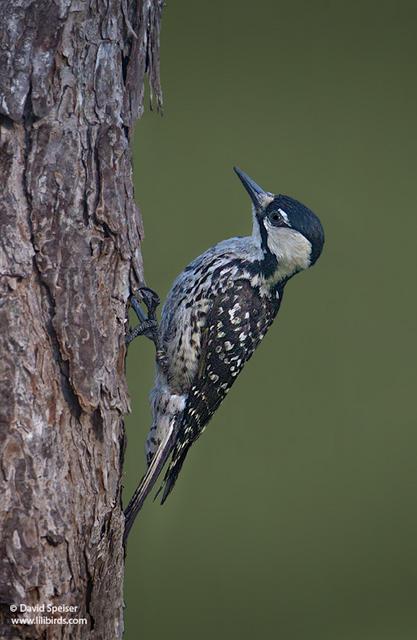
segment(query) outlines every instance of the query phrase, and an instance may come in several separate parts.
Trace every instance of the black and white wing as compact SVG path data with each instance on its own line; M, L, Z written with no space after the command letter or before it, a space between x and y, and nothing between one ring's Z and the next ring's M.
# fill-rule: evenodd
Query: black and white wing
M205 328L199 369L189 392L183 415L178 430L170 464L164 478L162 504L172 490L190 446L200 435L233 384L244 365L251 356L268 329L278 311L280 300L261 297L247 280L239 280L229 289L215 298L208 314Z

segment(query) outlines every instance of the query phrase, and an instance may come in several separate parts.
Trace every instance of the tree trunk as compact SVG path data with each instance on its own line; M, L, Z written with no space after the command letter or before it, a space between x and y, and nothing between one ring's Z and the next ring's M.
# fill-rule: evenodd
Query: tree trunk
M0 454L1 514L0 564L1 638L91 638L115 640L123 636L123 570L121 480L124 444L123 416L129 408L125 376L125 335L128 296L143 278L140 245L142 230L140 214L134 202L129 138L134 120L142 113L145 72L150 74L152 90L160 107L159 62L159 27L163 0L1 0L0 43L0 299ZM36 624L13 624L11 619L22 614L22 605L38 606ZM47 622L60 616L80 621L72 625ZM48 612L48 605L74 607L70 612Z

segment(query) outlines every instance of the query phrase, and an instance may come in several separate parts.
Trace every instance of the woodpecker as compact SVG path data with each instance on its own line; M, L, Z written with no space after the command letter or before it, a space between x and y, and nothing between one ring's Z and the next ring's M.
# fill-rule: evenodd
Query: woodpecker
M190 447L203 432L210 419L225 397L245 364L250 358L265 335L278 312L286 283L297 273L313 265L321 254L324 242L324 232L318 217L307 207L291 197L267 192L236 166L235 171L252 200L253 232L249 237L235 237L217 244L190 263L174 282L163 308L159 330L156 324L154 309L158 301L147 288L142 296L148 308L148 319L143 316L136 300L133 304L141 322L131 337L143 333L154 340L157 350L157 366L155 384L151 394L153 421L145 446L148 469L126 509L125 538L138 512L169 457L170 461L163 480L161 504L165 501L174 486Z

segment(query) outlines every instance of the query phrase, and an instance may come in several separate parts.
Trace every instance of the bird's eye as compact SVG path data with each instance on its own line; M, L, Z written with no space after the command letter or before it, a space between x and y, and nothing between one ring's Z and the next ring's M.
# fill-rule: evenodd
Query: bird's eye
M268 217L270 222L275 226L279 226L280 225L284 222L282 217L278 211L272 211L269 215Z

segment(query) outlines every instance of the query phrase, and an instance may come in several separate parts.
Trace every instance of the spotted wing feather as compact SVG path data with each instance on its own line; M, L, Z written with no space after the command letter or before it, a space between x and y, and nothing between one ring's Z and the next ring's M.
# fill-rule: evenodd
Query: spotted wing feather
M189 392L182 419L174 447L171 462L164 479L162 504L172 490L188 451L193 442L199 437L233 384L244 365L249 359L268 329L278 311L280 300L260 297L248 281L243 280L235 282L233 287L215 298L207 317L201 353L200 367Z

